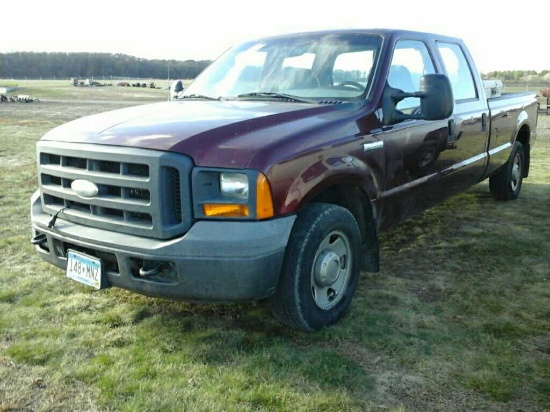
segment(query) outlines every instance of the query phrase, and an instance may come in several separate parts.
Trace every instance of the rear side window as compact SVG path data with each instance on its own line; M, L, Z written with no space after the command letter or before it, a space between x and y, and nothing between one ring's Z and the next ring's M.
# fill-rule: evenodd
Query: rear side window
M438 48L442 58L444 66L450 81L452 88L455 101L471 99L477 99L477 93L471 69L461 47L457 44L438 42Z

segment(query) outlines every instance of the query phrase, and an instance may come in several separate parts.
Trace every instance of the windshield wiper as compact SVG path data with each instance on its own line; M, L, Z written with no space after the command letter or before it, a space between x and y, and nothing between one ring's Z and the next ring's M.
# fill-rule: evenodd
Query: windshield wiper
M204 95L196 94L191 94L189 95L184 95L178 98L177 100L190 99L195 99L214 100L221 100L221 98L219 97L213 97Z
M313 103L312 101L292 95L272 92L252 92L250 93L241 94L236 97L241 98L249 98L247 97L256 98L260 98L277 99L295 102L309 103Z

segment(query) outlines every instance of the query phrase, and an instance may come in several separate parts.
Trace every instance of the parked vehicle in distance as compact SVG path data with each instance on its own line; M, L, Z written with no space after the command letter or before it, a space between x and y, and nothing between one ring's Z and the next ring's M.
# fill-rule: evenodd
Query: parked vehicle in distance
M174 101L118 110L76 120L48 132L37 144L39 188L32 198L32 241L41 258L63 269L70 278L99 289L114 286L151 296L198 302L220 302L269 299L276 318L296 329L311 331L335 323L343 316L353 297L361 270L379 270L378 234L401 221L487 178L494 198L509 201L519 196L523 178L527 178L537 119L537 104L533 93L506 94L489 100L468 50L460 39L432 34L397 30L340 30L286 35L251 41L232 48L210 66Z

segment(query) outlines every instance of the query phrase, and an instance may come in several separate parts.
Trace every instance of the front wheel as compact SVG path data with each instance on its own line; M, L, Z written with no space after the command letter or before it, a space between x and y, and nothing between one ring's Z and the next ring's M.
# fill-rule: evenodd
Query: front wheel
M522 184L525 164L524 163L524 152L523 145L519 142L514 142L510 156L506 164L494 175L489 178L489 186L491 194L497 200L515 200L519 195Z
M345 208L333 204L315 203L307 206L305 210L299 213L288 243L280 279L275 293L271 298L272 311L278 319L294 328L306 331L312 331L335 323L342 317L349 305L356 289L360 271L361 236L357 222L352 214Z

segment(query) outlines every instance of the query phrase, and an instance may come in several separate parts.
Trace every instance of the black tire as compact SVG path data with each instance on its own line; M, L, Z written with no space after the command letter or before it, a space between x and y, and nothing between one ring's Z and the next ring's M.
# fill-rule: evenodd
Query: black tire
M519 195L521 189L525 166L523 145L519 142L515 142L512 148L511 154L506 164L495 174L489 177L489 186L491 195L497 200L505 201L516 199Z
M273 314L281 321L294 328L305 331L312 331L336 323L343 315L351 302L357 286L360 271L361 253L361 236L357 222L352 214L346 209L337 205L322 203L312 203L299 213L289 239L280 277L275 294L270 298Z

